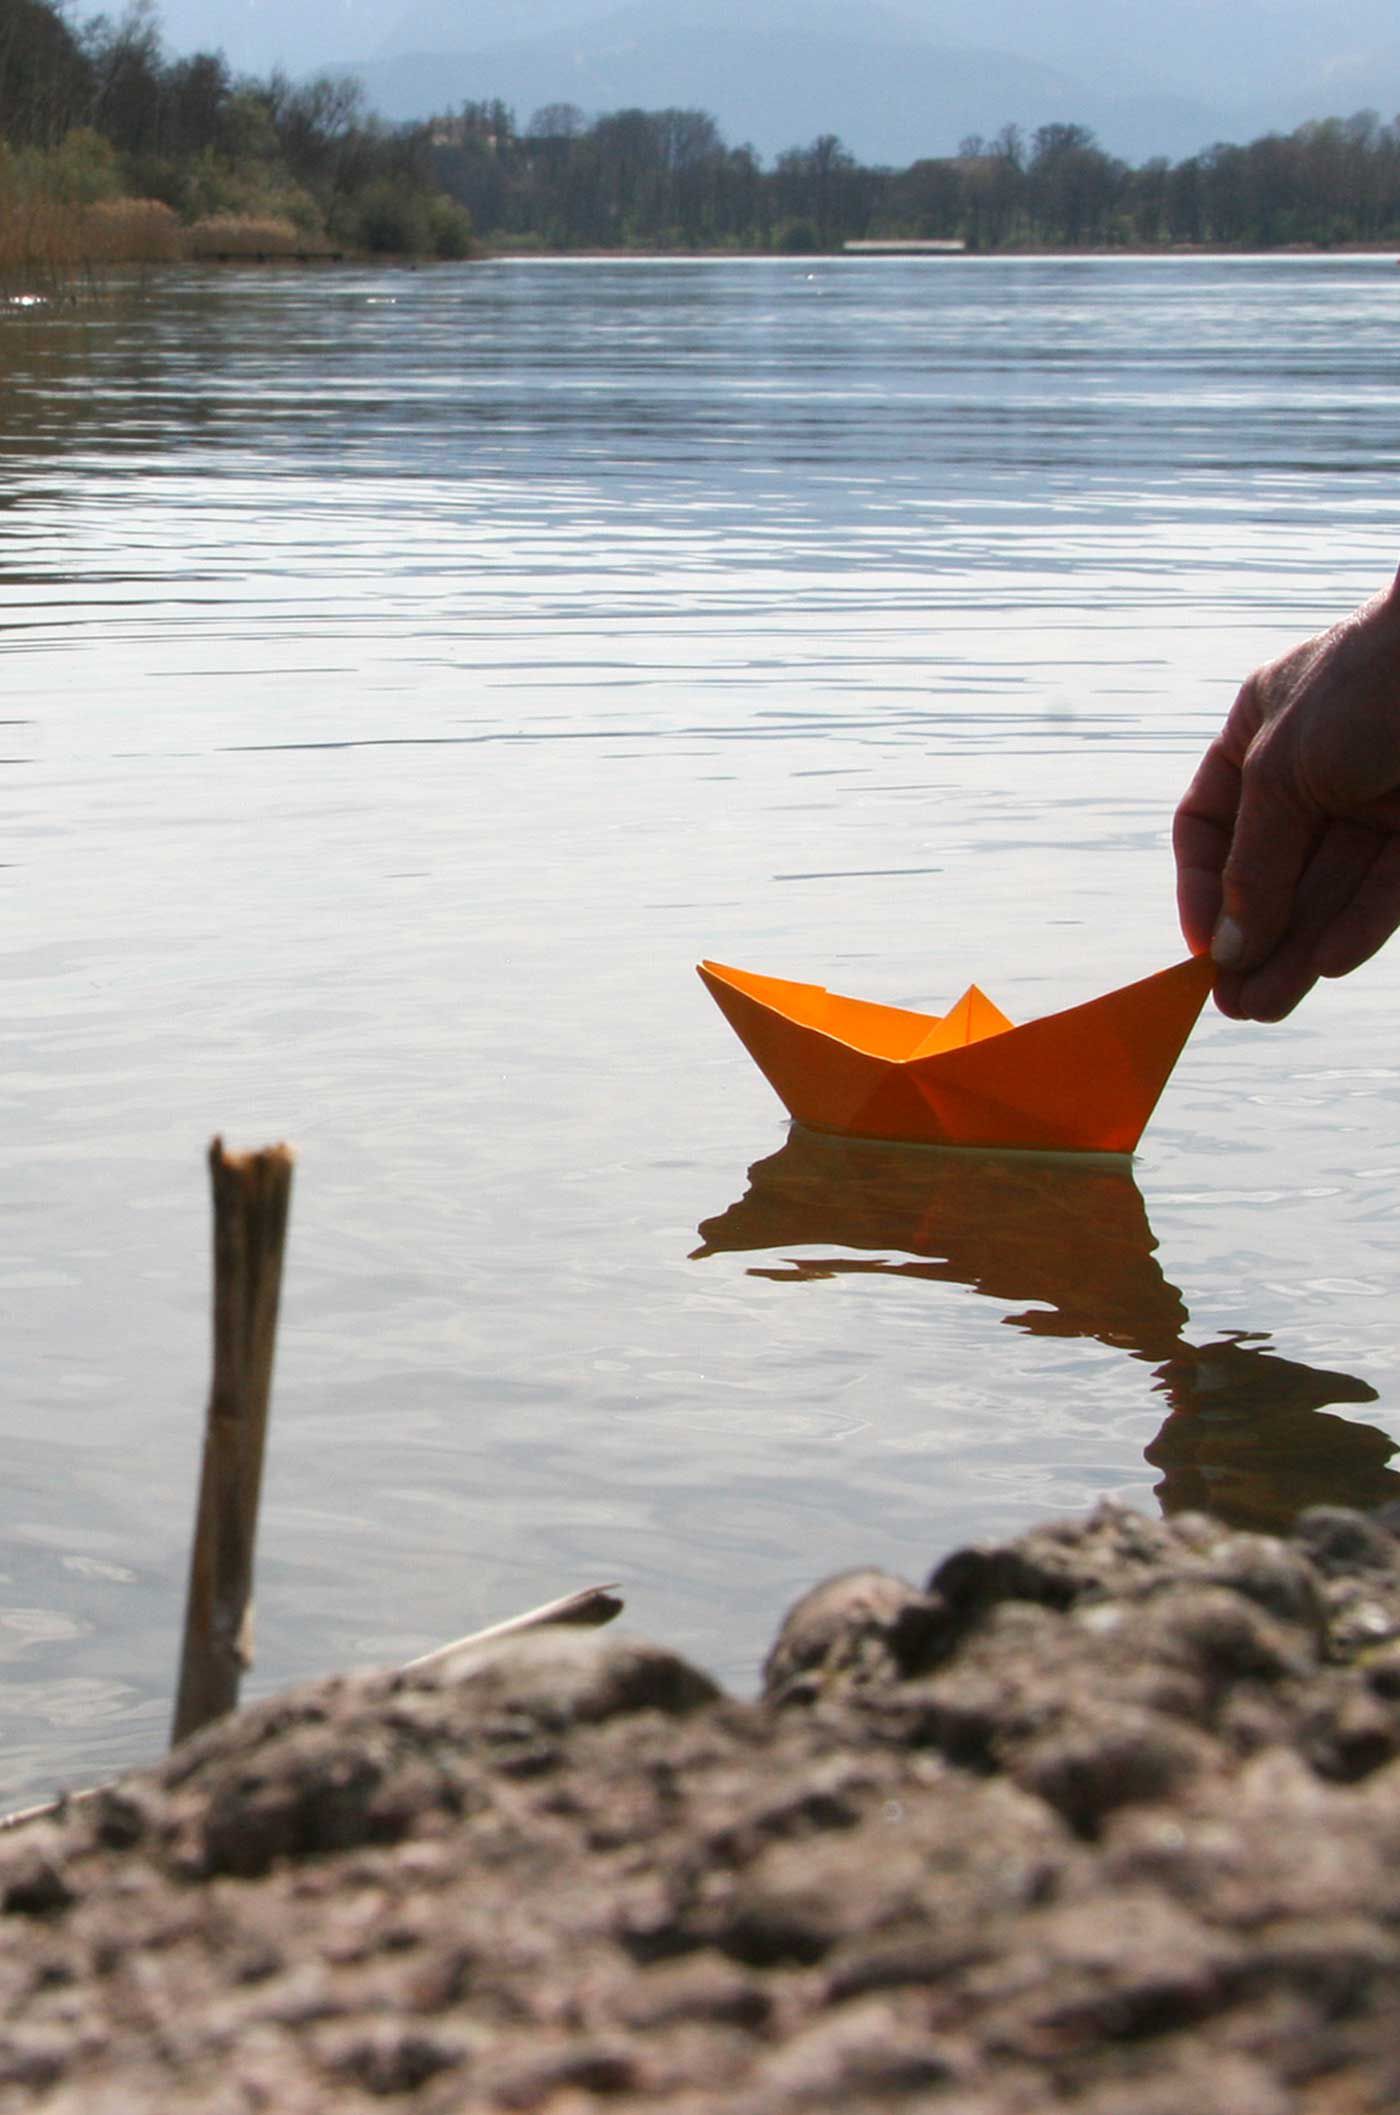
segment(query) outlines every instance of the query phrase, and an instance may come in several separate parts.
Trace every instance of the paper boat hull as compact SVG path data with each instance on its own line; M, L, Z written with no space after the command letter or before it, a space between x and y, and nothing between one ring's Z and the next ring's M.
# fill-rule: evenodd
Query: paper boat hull
M698 967L705 985L793 1117L814 1129L855 1137L932 1145L1129 1154L1134 1150L1212 986L1209 959L1193 958L1084 1004L1014 1028L974 989L945 1022L706 961ZM970 1039L932 1050L960 1018Z

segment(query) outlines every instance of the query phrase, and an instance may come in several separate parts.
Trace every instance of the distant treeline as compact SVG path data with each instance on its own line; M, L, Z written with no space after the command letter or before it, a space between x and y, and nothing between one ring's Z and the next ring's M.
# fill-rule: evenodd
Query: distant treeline
M62 265L103 257L319 253L339 249L463 256L473 247L469 214L434 182L427 128L388 127L366 113L356 83L330 77L295 84L283 76L235 78L221 54L167 57L152 6L140 0L118 21L102 15L77 26L50 0L0 0L0 266Z
M1159 158L1134 167L1102 150L1089 130L1074 124L1047 124L1028 136L1009 124L992 140L968 137L954 156L923 159L902 170L863 166L831 134L781 154L767 170L748 147L729 147L708 114L684 109L618 111L589 122L574 105L546 105L519 131L509 107L480 101L433 120L427 129L437 182L469 210L478 233L495 243L561 249L600 247L828 250L854 238L959 238L974 248L1214 245L1240 248L1400 241L1400 121L1385 124L1374 113L1320 121L1243 146L1220 144L1177 164Z
M521 130L506 104L483 100L419 124L390 126L369 113L353 80L235 77L220 53L173 58L164 51L152 0L134 0L124 15L74 22L62 0L0 0L0 265L63 264L101 256L206 256L344 250L468 256L475 231L498 247L819 251L859 238L957 238L977 249L1201 245L1260 247L1400 242L1400 125L1367 113L1135 167L1105 152L1086 128L1065 123L965 139L956 155L919 160L903 170L861 165L833 134L787 150L766 168L748 146L728 146L710 115L691 109L618 110L591 120L569 103L542 107Z

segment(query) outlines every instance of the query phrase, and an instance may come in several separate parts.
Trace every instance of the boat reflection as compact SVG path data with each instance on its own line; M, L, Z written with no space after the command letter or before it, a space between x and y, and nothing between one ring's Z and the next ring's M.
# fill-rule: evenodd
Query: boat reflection
M784 1147L751 1167L746 1195L701 1227L696 1259L723 1253L779 1252L783 1260L753 1267L753 1274L794 1284L862 1272L962 1285L1008 1306L1007 1322L1034 1335L1093 1338L1151 1366L1170 1413L1145 1455L1164 1474L1156 1492L1166 1513L1200 1507L1239 1525L1277 1531L1307 1505L1326 1502L1369 1508L1400 1497L1400 1473L1388 1466L1397 1444L1375 1427L1325 1413L1324 1405L1374 1403L1377 1391L1357 1377L1308 1366L1267 1349L1262 1333L1232 1332L1198 1347L1185 1339L1189 1316L1180 1291L1163 1275L1141 1192L1126 1158L1037 1156L902 1147L826 1136L794 1126Z

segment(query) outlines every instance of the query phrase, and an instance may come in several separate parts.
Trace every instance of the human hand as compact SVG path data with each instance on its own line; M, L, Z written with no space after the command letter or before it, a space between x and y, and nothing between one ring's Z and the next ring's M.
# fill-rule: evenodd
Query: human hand
M1369 958L1400 925L1400 580L1344 621L1258 670L1246 680L1220 734L1208 749L1177 812L1173 832L1181 925L1189 947L1216 960L1216 1003L1229 1017L1273 1021L1287 1016L1320 976L1341 977Z

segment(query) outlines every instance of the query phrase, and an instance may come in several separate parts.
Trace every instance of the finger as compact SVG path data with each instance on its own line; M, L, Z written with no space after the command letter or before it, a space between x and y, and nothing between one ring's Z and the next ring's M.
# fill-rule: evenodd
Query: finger
M1388 833L1379 841L1373 860L1348 903L1341 910L1326 933L1321 936L1315 955L1321 975L1330 978L1344 976L1371 958L1400 927L1400 838Z
M1222 877L1222 919L1230 921L1236 934L1228 964L1248 974L1268 961L1295 920L1295 893L1316 851L1324 820L1295 789L1291 775L1273 762L1266 735L1244 764L1233 838ZM1216 947L1219 952L1222 938L1217 930Z
M1276 1023L1286 1018L1317 983L1320 972L1297 953L1291 952L1287 957L1275 956L1259 971L1239 976L1232 1018L1263 1023Z
M1240 773L1219 739L1208 750L1176 812L1173 825L1173 846L1177 878L1177 905L1182 932L1192 953L1207 953L1221 908L1223 873L1229 851L1240 794Z
M1249 1018L1243 1008L1241 993L1244 980L1239 972L1216 968L1213 989L1214 1002L1220 1013L1230 1019L1241 1020Z
M1284 1019L1318 982L1318 971L1297 958L1275 958L1260 971L1248 974L1235 970L1217 969L1213 995L1219 1013L1233 1020L1272 1023Z
M1376 830L1358 822L1338 822L1330 824L1319 840L1295 891L1291 926L1274 952L1254 970L1243 971L1236 996L1239 1017L1278 1022L1291 1012L1324 972L1329 942L1360 899L1375 868L1382 841Z

